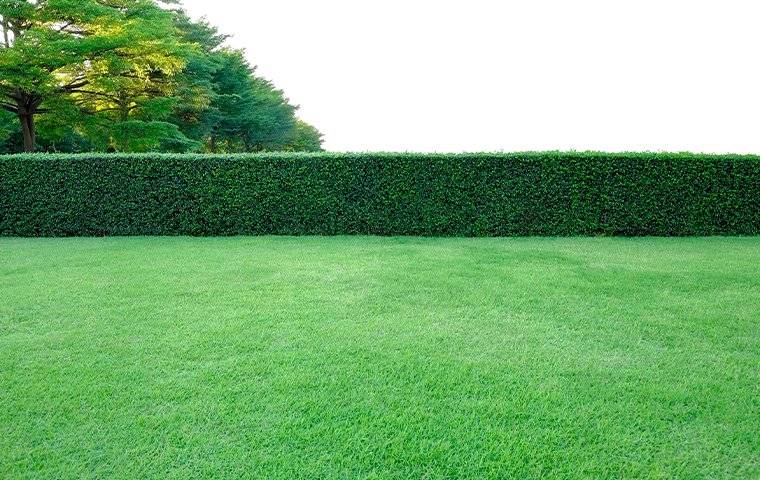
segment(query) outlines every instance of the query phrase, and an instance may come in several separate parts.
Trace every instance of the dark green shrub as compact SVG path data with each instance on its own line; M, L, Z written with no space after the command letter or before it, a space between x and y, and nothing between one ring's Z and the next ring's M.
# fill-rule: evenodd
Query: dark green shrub
M0 157L0 234L10 236L190 235L325 235L348 234L469 236L568 235L754 235L760 233L760 158L753 156L631 153L625 154L547 152L504 154L266 154L231 156L189 155L21 155Z

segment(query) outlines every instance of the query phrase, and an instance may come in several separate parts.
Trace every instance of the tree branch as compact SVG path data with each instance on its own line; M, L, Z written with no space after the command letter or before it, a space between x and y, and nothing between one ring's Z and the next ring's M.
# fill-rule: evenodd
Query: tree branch
M89 80L84 80L76 81L76 80L73 82L63 86L62 89L69 92L73 92L80 88L85 86L89 84Z
M75 23L73 22L75 21L71 20L66 23L59 28L58 27L57 32L62 32Z
M8 90L3 94L6 96L15 100L20 101L24 100L24 97L17 91L12 90Z
M18 114L18 107L15 105L3 102L0 102L0 108L3 108L2 109L13 113Z

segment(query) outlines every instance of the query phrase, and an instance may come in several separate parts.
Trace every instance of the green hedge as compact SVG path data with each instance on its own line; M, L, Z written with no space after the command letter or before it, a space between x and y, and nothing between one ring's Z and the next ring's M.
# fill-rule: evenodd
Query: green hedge
M347 234L464 236L573 235L681 236L690 235L751 235L760 234L760 157L731 155L562 153L560 152L500 154L269 154L218 156L204 155L23 155L0 157L0 236L199 235L324 235Z

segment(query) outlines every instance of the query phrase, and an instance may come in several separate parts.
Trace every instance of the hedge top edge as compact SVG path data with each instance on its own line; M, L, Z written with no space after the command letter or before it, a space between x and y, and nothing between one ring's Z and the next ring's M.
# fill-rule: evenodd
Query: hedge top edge
M165 159L169 160L220 159L267 159L271 158L286 159L348 159L353 158L362 159L377 158L444 159L448 158L457 159L501 159L514 158L535 159L548 158L589 159L610 158L629 159L686 159L690 160L711 159L735 159L760 161L760 154L669 152L632 151L628 152L578 151L524 151L522 152L470 152L448 153L396 152L273 152L216 154L204 153L110 153L98 152L76 153L27 153L0 155L0 161L25 159L34 160L50 160L85 159L89 160L108 159Z

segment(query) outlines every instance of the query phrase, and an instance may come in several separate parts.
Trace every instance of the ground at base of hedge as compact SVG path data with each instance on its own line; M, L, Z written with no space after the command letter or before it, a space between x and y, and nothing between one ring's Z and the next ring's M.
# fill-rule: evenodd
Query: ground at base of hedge
M0 239L0 478L706 478L760 478L760 238L436 239L353 237L258 238Z

